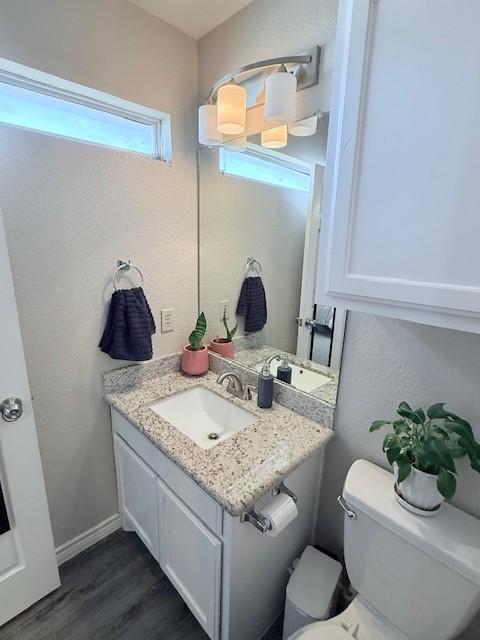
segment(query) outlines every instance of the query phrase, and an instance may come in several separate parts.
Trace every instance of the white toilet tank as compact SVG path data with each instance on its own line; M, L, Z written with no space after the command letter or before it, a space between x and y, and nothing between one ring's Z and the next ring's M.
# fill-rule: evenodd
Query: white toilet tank
M480 521L448 504L434 517L420 517L409 512L396 502L393 491L394 479L393 475L367 461L358 460L349 469L342 496L357 518L345 517L344 545L346 566L350 580L362 600L372 607L411 640L449 640L456 637L471 620L480 606Z

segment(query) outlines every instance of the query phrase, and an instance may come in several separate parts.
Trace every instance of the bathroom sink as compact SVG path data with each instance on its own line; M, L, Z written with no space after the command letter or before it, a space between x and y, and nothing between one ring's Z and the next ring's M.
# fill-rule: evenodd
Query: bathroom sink
M153 411L195 442L199 446L205 449L209 449L252 424L258 420L254 414L202 386L198 386L152 403L150 407Z
M325 385L331 382L331 378L318 372L307 369L294 364L290 364L292 371L291 385L300 390L308 393ZM278 365L282 364L278 361L273 361L270 366L271 373L276 377ZM257 371L261 371L263 367L263 363L259 363L255 367Z

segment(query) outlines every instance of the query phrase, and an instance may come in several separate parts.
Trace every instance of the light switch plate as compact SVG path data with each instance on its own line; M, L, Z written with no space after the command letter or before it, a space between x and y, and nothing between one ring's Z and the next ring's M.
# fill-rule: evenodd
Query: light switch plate
M161 329L162 333L165 333L174 331L174 308L167 308L161 310Z

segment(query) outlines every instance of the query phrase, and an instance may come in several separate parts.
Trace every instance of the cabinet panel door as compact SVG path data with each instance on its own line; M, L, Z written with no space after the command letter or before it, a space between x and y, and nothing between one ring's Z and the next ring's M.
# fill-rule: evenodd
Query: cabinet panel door
M157 480L157 496L159 508L160 532L160 563L162 568L206 632L212 640L217 640L219 631L221 563L221 542L186 506L161 480Z
M158 526L156 492L156 477L154 473L136 453L118 436L114 433L114 445L120 508L123 519L123 525L126 530L135 530L154 557L158 560Z
M325 245L326 262L321 269L327 295L352 301L365 300L480 319L480 271L478 264L480 181L478 177L480 86L478 79L480 3L445 0L341 0L325 191L328 232Z

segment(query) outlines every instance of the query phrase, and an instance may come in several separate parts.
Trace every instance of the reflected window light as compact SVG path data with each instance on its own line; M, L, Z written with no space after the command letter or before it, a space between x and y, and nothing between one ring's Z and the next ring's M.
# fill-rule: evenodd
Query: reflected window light
M158 147L160 122L147 122L131 118L49 95L0 81L0 123L61 137L130 151L154 157L159 157Z
M296 166L292 163L284 162L274 158L264 157L260 157L254 153L249 152L239 153L222 148L221 147L219 155L219 170L223 174L264 183L279 187L293 189L306 192L310 192L310 174L308 170Z

